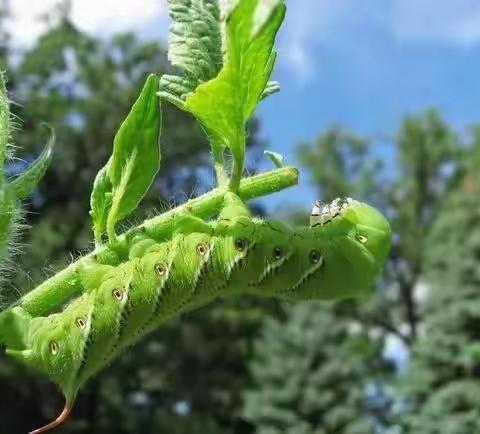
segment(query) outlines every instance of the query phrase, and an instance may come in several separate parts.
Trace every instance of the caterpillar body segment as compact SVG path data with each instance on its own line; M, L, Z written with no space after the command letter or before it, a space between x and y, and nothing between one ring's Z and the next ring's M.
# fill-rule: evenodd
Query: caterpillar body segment
M235 194L228 193L225 198L225 206L215 222L207 222L187 214L177 216L169 239L155 240L145 235L134 237L129 248L128 259L116 266L103 265L92 261L79 271L84 293L60 311L47 316L31 318L18 306L17 313L23 322L22 348L10 348L7 352L18 360L46 374L60 387L66 398L66 409L70 409L82 384L145 334L173 316L207 303L215 298L247 293L265 297L280 297L293 300L334 299L368 294L374 279L389 250L391 235L388 223L380 213L367 205L351 201L334 202L326 208L314 205L310 227L292 228L281 221L252 218L243 202Z

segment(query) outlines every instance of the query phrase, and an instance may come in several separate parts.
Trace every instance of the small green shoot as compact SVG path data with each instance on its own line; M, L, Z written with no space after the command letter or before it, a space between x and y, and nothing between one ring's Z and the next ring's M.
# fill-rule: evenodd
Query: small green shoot
M284 167L284 158L281 154L271 151L265 151L264 154L265 155L271 160L276 168L280 168Z

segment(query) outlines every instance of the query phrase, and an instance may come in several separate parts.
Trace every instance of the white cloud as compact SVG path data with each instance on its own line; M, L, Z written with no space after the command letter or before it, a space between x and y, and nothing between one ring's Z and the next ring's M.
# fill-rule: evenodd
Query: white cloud
M72 17L74 22L83 30L93 33L105 35L118 31L125 31L132 30L142 33L147 26L151 28L154 22L164 17L166 13L166 0L75 0L73 4ZM44 30L46 25L45 20L39 19L60 2L56 0L15 0L11 2L12 18L10 29L14 42L21 45L31 44L40 33ZM158 28L158 34L167 34L167 29ZM161 24L166 27L164 19Z
M331 33L351 4L351 0L287 0L288 11L284 26L280 34L280 63L299 78L304 81L311 77L316 67L316 63L314 59L315 43L321 40L323 36Z
M369 39L364 37L370 34L384 37L397 42L415 45L428 45L444 46L460 49L480 44L480 0L287 0L288 10L285 24L280 36L280 65L286 68L298 78L305 81L321 68L320 62L329 60L322 57L325 53L322 47L330 47L337 53L343 50L345 55L358 56L364 59L370 54L369 47L364 44Z
M394 0L391 10L391 24L394 34L399 40L414 43L427 43L466 47L480 43L480 2L476 0Z

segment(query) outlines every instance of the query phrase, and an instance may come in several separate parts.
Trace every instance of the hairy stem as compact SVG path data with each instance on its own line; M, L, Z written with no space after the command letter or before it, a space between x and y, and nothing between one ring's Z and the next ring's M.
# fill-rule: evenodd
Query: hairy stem
M117 238L115 249L108 245L99 247L89 254L80 259L55 275L28 293L16 303L33 316L38 316L56 309L82 290L78 277L77 269L90 259L95 258L114 264L116 258L122 257L122 249L127 249L128 243L135 235L147 233L156 239L160 239L170 233L173 220L177 214L187 212L201 218L208 218L218 213L223 203L223 198L226 190L222 188L217 188L170 211L146 221L141 225L131 229ZM245 201L274 193L294 185L298 183L298 170L293 167L287 167L243 179L240 184L239 195ZM0 313L0 345L2 342L2 330L9 325L8 310Z
M4 181L4 166L6 155L8 143L10 136L10 118L9 103L6 91L5 80L3 72L0 69L0 188Z

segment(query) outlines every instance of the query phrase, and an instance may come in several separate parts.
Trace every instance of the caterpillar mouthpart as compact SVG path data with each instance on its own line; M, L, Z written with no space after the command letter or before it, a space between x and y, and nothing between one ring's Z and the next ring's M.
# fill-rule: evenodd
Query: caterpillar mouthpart
M335 218L342 215L346 210L359 203L351 198L338 198L327 204L321 203L320 201L316 201L313 206L310 218L310 226L324 225L329 223Z
M52 430L58 427L64 423L68 418L71 412L72 408L73 407L67 403L69 402L66 402L63 410L61 413L55 420L48 424L42 427L29 432L29 434L41 434Z

